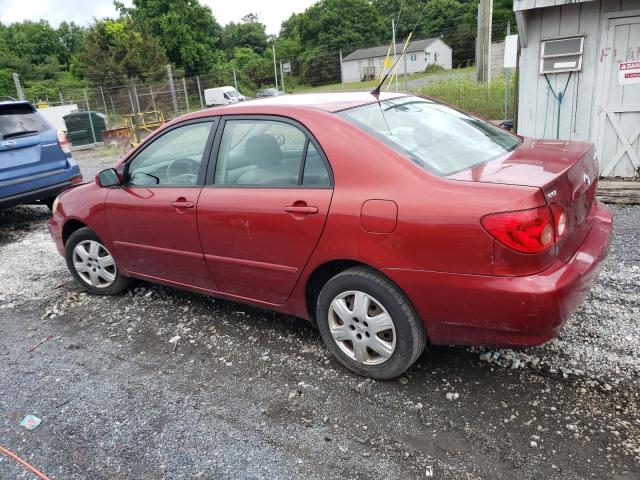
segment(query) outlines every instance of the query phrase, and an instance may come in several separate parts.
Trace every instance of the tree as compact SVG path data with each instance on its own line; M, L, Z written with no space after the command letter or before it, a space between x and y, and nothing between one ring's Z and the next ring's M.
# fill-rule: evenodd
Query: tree
M162 77L165 73L165 67L168 62L167 57L157 38L137 30L129 18L125 17L118 20L100 20L90 27L86 35L82 51L78 55L73 68L74 73L89 79L95 84L113 85L126 84L131 79L137 79L143 81Z
M259 22L257 15L253 14L248 14L242 18L241 23L237 23L231 22L224 27L222 36L224 48L228 53L233 54L235 48L241 48L245 47L250 48L255 52L261 54L266 50L267 44L267 36L265 30L265 25Z
M214 51L220 47L220 40L222 33L222 29L215 19L210 8L202 5L196 0L133 0L133 6L129 9L119 2L115 2L116 6L123 15L129 15L139 29L158 39L160 44L164 49L170 61L179 67L184 68L186 73L197 73L208 71L212 66L215 60Z
M59 58L60 62L65 65L71 65L72 57L80 51L83 45L86 29L72 22L62 21L57 30L59 40L64 48L62 54Z
M368 0L320 0L302 13L293 15L282 24L281 37L286 38L297 38L305 49L309 51L321 48L326 51L333 52L351 47L358 47L378 43L383 39L384 26L378 12Z

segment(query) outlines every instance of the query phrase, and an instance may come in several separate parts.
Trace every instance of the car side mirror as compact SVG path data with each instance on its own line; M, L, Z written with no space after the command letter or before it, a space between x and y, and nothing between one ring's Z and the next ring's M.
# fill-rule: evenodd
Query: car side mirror
M119 173L114 168L111 168L100 171L96 176L96 183L101 187L105 188L119 185L121 183L121 179Z

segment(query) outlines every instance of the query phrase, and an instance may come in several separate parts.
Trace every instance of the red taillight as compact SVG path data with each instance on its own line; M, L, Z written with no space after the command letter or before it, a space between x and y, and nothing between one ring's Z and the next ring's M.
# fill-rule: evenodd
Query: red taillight
M66 133L63 131L57 131L57 137L60 145L64 153L71 153L71 146L68 140Z
M81 183L83 180L82 174L81 174L70 178L70 183L74 184Z
M532 209L486 215L481 221L483 226L497 241L514 250L523 253L540 253L551 247L555 241L555 222L549 207L539 207Z

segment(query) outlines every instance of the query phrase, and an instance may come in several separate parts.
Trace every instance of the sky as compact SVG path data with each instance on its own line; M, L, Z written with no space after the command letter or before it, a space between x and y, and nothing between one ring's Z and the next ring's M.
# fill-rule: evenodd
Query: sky
M116 13L112 0L0 0L0 22L7 24L18 21L47 19L55 28L63 21L73 21L79 24L86 25L90 23L93 18L114 17ZM281 22L289 17L293 13L300 13L317 0L276 0L268 2L264 0L199 0L211 8L218 23L224 25L231 21L239 22L242 17L249 13L257 13L261 22L265 24L267 33L275 35L279 33ZM124 0L125 5L131 5L131 0Z

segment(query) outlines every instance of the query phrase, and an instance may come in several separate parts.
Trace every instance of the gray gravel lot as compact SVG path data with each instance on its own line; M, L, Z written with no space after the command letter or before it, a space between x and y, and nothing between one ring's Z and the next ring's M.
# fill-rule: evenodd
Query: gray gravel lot
M640 249L640 207L616 207L614 243L595 288L555 341L523 351L431 346L406 376L386 383L351 375L329 356L314 328L303 321L246 306L141 282L120 297L97 297L79 292L47 233L45 207L18 207L0 212L0 444L22 456L53 479L251 478L384 479L426 478L427 467L433 467L434 478L461 479L507 478L640 479ZM114 161L113 156L95 157L76 155L87 178ZM34 477L0 454L0 479L29 479ZM42 425L32 432L18 426L26 413L42 417ZM52 335L32 352L27 351ZM177 346L169 341L179 335Z

